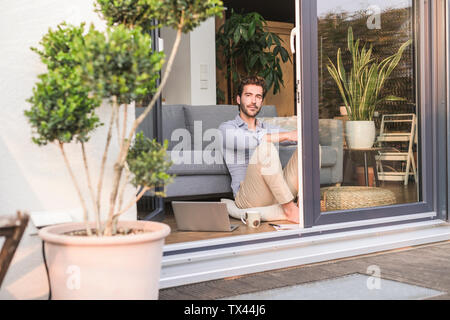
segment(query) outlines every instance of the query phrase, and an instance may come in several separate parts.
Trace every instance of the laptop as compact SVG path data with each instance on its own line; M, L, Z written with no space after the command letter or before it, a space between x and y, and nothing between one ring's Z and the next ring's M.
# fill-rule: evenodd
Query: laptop
M172 205L178 230L183 231L195 231L218 232L233 232L239 225L231 225L227 209L226 204L221 202L196 202L174 201L173 200Z

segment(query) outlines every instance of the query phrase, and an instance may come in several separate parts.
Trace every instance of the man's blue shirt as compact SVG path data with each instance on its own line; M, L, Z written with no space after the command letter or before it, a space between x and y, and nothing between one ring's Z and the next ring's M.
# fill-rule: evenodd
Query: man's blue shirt
M232 181L231 186L235 197L240 187L240 183L244 180L249 162L252 155L256 148L260 145L263 140L263 137L267 134L285 132L290 131L280 127L267 124L257 118L256 123L256 130L250 130L246 122L238 114L234 119L223 123L219 126L223 139L223 157L231 176ZM296 144L296 142L288 141L281 143L281 145L285 145Z

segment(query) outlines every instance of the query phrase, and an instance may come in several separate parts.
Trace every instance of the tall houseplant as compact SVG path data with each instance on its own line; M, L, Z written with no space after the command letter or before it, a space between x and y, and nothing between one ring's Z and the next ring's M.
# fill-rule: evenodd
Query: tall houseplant
M166 158L167 141L163 147L155 141L135 133L138 127L152 109L167 81L183 33L189 32L206 19L222 12L222 2L218 0L195 1L157 0L97 0L97 10L109 22L106 32L97 31L92 25L87 31L84 24L77 26L62 24L55 30L50 30L41 41L42 50L35 49L48 71L40 76L30 99L31 109L24 112L34 131L33 141L40 146L53 143L58 146L73 182L84 213L84 222L43 228L39 233L45 242L52 294L54 298L68 299L72 298L117 299L125 298L142 299L157 298L159 275L163 241L170 231L168 226L160 223L139 221L131 222L119 221L119 217L138 201L143 194L156 186L169 183L172 177L166 173L171 164ZM112 108L97 184L92 179L89 157L85 146L95 129L102 125L96 111L102 103L109 104ZM167 62L166 71L157 88L156 84L164 61L164 53L152 52L150 29L166 26L177 29L176 40ZM75 175L65 151L65 145L72 142L79 142L86 175L86 181L93 212L89 212L88 200L84 199L81 190L80 178ZM119 154L113 165L113 183L107 207L102 204L102 191L107 159L114 131L116 132ZM150 94L152 98L143 114L133 122L131 128L127 128L127 112L133 103L142 103ZM139 189L138 195L127 202L124 198L125 186L130 182ZM79 282L69 286L66 274L76 270ZM121 124L118 116L123 113ZM69 254L60 250L71 250Z
M399 49L395 54L384 59L380 62L375 61L372 55L373 48L366 49L365 44L360 50L360 39L354 41L352 28L350 27L347 34L348 49L351 56L352 66L348 74L345 69L342 58L341 49L338 48L336 66L329 58L328 70L338 87L350 121L346 121L346 130L347 138L350 148L368 148L372 147L375 137L375 126L373 120L373 116L376 109L379 104L386 101L402 101L406 99L390 95L381 97L381 92L390 76L401 60L404 51L411 43L411 39L402 44Z
M231 92L231 87L236 89L242 77L249 75L256 75L265 78L268 92L271 88L276 95L284 84L281 62L287 62L290 58L289 54L286 49L282 46L280 37L277 34L264 30L267 24L266 20L259 14L255 12L249 13L244 15L232 12L230 16L218 30L216 36L216 45L218 52L222 53L226 65L222 65L219 58L217 64L220 70L226 69L226 76L229 81L228 88L228 97L230 105L234 98L236 92ZM224 96L222 92L220 96Z

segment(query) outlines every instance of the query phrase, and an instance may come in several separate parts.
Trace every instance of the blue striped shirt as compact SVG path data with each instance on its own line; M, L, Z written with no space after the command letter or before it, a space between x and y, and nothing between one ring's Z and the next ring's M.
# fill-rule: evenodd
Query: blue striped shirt
M231 186L235 197L240 187L240 183L244 180L249 162L252 155L257 146L259 146L263 140L263 137L267 134L285 132L289 131L280 127L267 124L257 119L255 130L250 130L247 123L238 114L234 119L223 123L219 126L223 139L223 157L232 179ZM286 145L296 144L298 142L287 141L279 144Z

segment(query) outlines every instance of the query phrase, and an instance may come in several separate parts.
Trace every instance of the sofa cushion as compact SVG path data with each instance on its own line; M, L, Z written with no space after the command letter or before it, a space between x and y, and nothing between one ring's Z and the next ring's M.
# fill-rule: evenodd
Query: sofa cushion
M270 125L273 126L279 127L289 131L293 131L297 130L297 116L293 116L289 117L262 117L261 120Z
M185 117L183 109L183 105L162 105L162 122L163 120L162 130L163 140L168 140L169 144L168 150L170 150L180 141L171 141L171 137L174 130L181 128L186 130L186 126ZM155 137L153 131L153 110L139 126L138 131L143 131L144 135L152 140ZM135 108L136 118L140 116L145 110L145 108Z
M201 121L202 127L203 132L208 129L214 128L218 128L222 122L230 120L235 118L238 113L238 107L230 105L207 105L203 106L188 106L184 109L186 121L187 128L193 135L194 131L194 121Z
M282 165L283 169L285 167L292 156L294 151L298 148L297 147L296 145L292 145L288 146L279 146L279 153L280 161Z
M342 121L333 119L319 119L319 143L322 145L342 145L343 133Z
M229 175L228 169L224 163L222 155L219 151L216 155L214 151L207 151L197 150L187 151L174 150L166 152L173 164L168 171L169 174L174 174L178 176L195 175Z
M184 109L186 121L186 126L191 135L191 145L193 149L198 150L203 149L208 145L212 143L212 141L204 141L204 132L210 129L217 129L217 132L213 133L215 137L221 137L218 129L221 123L233 119L238 113L238 107L229 105L206 105L204 106L188 106ZM221 141L215 140L217 147L221 146Z
M328 146L319 146L319 160L321 164L321 168L332 167L337 164L337 152L335 148ZM294 145L290 146L280 146L279 149L280 162L281 162L283 168L286 166L294 151L296 150L297 146Z
M166 196L171 198L178 197L183 197L201 195L231 194L232 194L231 183L231 179L229 175L195 175L193 176L176 176L173 183L165 186Z
M327 167L331 167L335 165L337 161L337 152L334 147L326 146L321 146L321 167L323 168Z
M176 140L172 141L171 137L173 132L177 129L186 129L186 124L185 120L184 107L183 105L162 105L162 111L163 125L162 127L163 139L169 141L169 145L168 150L172 150L175 145L180 142Z

